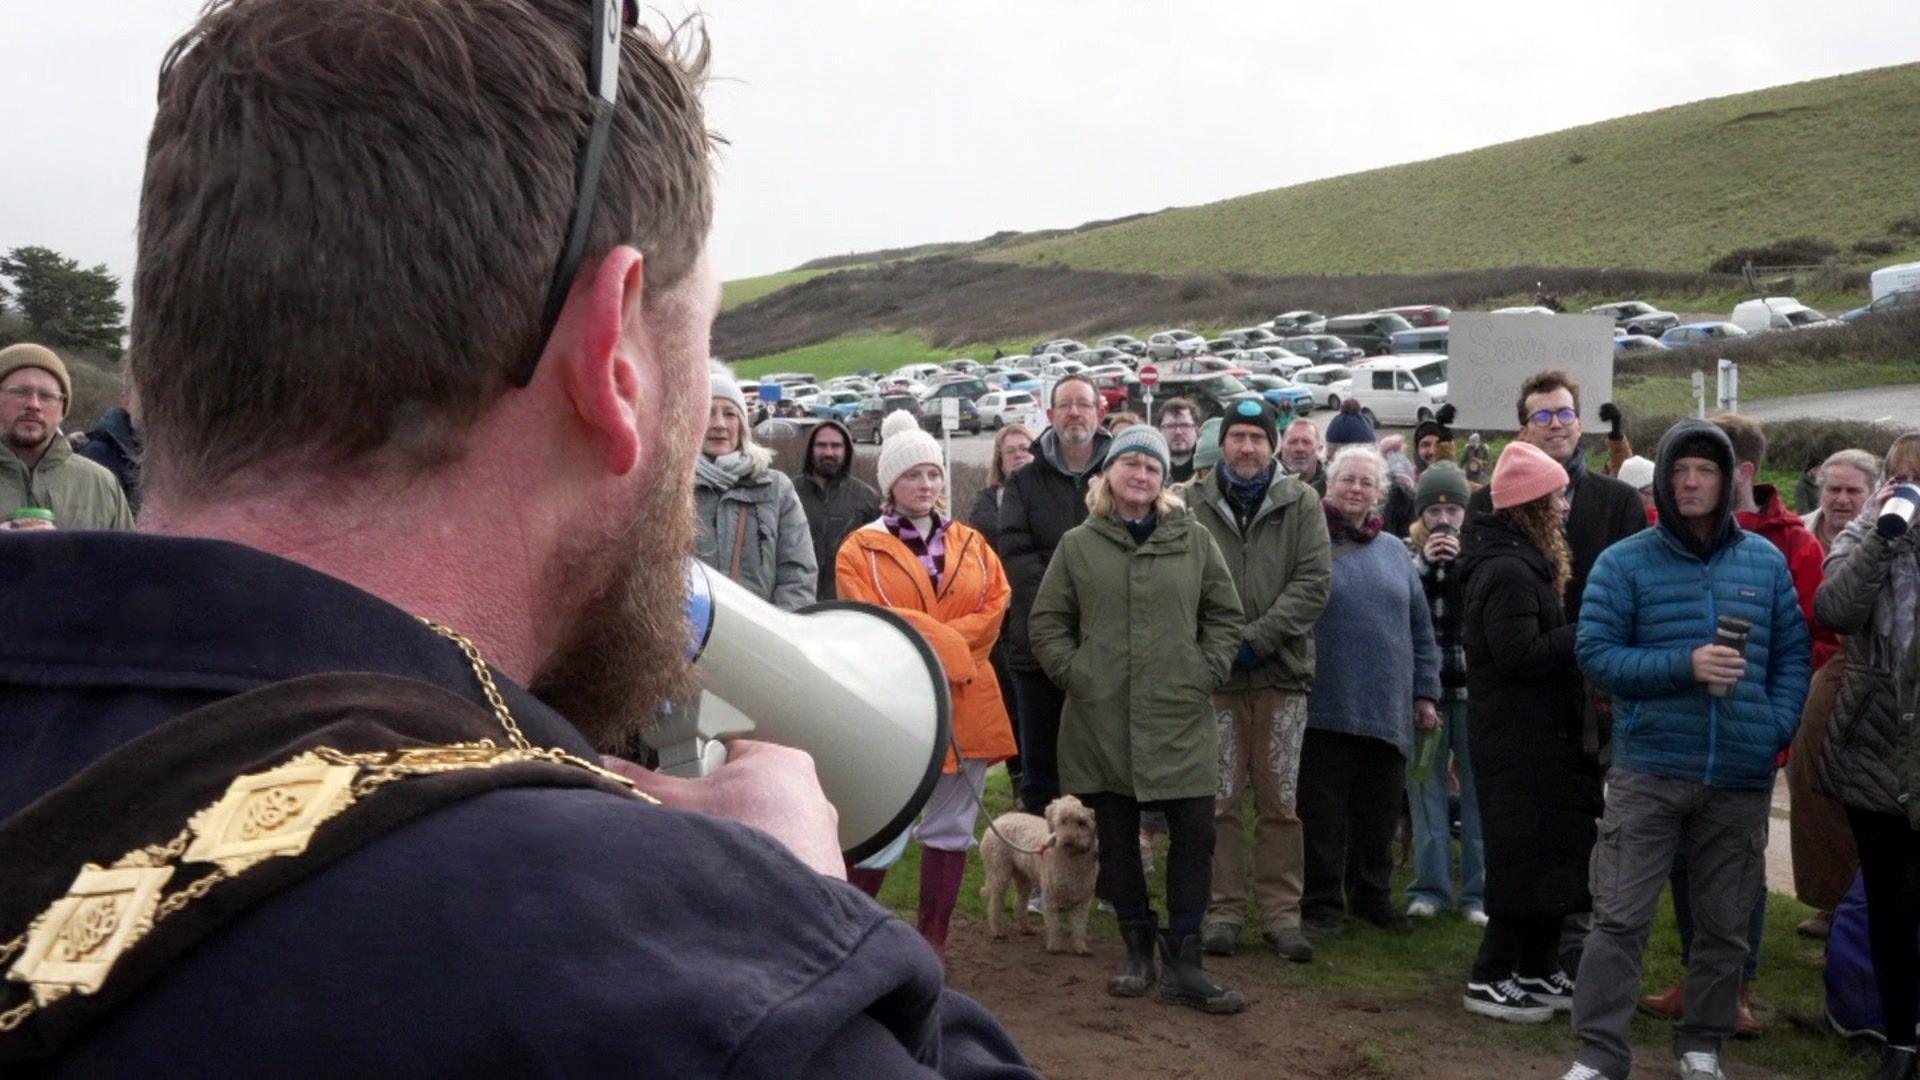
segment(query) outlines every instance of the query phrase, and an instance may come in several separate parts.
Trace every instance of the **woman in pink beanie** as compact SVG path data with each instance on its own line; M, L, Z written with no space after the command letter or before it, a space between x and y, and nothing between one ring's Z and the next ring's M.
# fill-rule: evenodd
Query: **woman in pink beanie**
M1486 929L1462 1000L1466 1011L1510 1022L1544 1022L1571 1008L1573 981L1559 964L1558 943L1563 916L1591 909L1587 867L1602 806L1600 771L1581 750L1584 687L1575 659L1575 627L1562 608L1572 558L1564 529L1568 475L1563 467L1531 444L1516 441L1505 447L1492 473L1493 512L1474 515L1462 535L1463 642L1466 654L1470 757L1474 771L1484 839Z

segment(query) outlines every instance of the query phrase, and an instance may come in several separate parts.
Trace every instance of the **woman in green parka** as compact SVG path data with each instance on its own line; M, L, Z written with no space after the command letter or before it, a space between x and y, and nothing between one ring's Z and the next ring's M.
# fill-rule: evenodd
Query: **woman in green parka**
M1164 486L1170 454L1159 432L1140 424L1116 434L1088 497L1089 519L1065 534L1046 571L1031 612L1031 650L1047 674L1066 694L1057 755L1061 787L1095 811L1100 850L1098 894L1114 905L1128 953L1126 968L1107 985L1115 996L1144 996L1155 983L1155 939L1164 965L1156 982L1162 1000L1224 1014L1245 1008L1243 995L1214 985L1202 971L1199 932L1209 899L1218 750L1211 693L1227 679L1241 638L1242 611L1229 569L1213 538ZM1167 878L1169 928L1158 930L1136 844L1142 808L1165 811L1170 827Z

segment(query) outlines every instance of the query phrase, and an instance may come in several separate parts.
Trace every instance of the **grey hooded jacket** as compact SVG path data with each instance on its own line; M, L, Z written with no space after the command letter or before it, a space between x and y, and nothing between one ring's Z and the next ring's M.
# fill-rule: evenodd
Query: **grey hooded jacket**
M812 537L799 497L789 476L763 465L724 492L704 482L696 485L698 536L696 549L700 559L774 605L790 612L811 604L816 600L817 568Z

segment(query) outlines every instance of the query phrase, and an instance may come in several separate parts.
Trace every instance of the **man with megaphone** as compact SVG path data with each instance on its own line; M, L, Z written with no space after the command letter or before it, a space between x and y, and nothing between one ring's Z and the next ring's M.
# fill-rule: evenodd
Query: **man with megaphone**
M625 742L683 683L693 461L707 400L707 340L719 290L703 249L712 214L712 143L699 100L706 42L642 33L611 3L279 0L212 4L164 62L142 196L129 363L147 441L142 533L10 532L0 537L0 701L0 965L0 1073L211 1075L1028 1075L1017 1048L984 1009L943 987L939 961L913 930L841 880L833 814L801 753L736 742L731 763L700 782L601 768L595 748Z

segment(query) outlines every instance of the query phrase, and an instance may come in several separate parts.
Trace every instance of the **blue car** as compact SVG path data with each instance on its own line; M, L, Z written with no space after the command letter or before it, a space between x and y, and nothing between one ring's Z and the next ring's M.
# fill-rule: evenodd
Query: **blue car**
M816 397L810 407L810 413L820 419L831 419L845 423L858 411L861 403L867 396L855 391L829 391Z
M1865 306L1848 311L1840 316L1843 321L1851 322L1865 316L1903 312L1907 313L1920 312L1920 288L1895 291L1884 295Z
M1659 337L1659 343L1671 349L1703 344L1725 339L1748 336L1745 330L1730 322L1712 321L1685 324L1668 329Z
M1295 384L1277 376L1267 375L1248 375L1240 379L1250 389L1259 392L1266 401L1278 410L1285 403L1289 403L1296 414L1305 415L1313 411L1315 404L1314 394L1309 388Z

